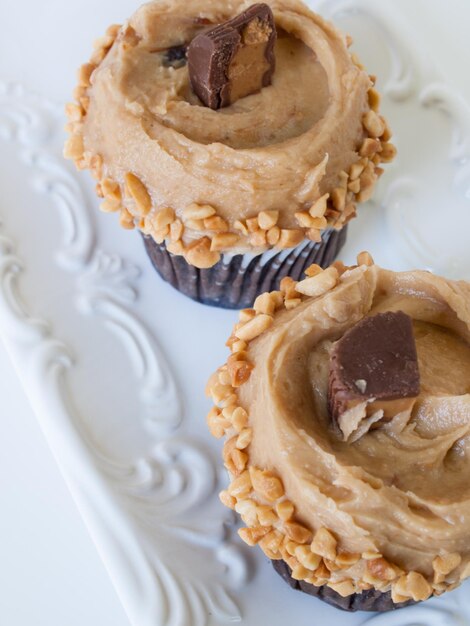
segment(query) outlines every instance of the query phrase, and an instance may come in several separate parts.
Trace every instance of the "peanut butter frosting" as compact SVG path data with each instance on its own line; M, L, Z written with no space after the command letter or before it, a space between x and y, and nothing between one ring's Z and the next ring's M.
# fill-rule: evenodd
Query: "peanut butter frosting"
M216 404L207 421L214 436L228 436L223 455L233 483L221 496L224 503L238 511L248 526L240 534L252 545L258 543L271 559L285 559L296 578L318 586L326 584L345 596L367 589L391 591L393 601L420 600L453 588L470 575L470 484L470 284L450 281L422 271L396 273L379 268L363 253L356 267L346 268L339 263L323 271L313 266L303 282L284 281L281 291L259 297L253 310L244 311L228 343L233 351L228 363L213 376L207 388ZM345 441L329 416L327 405L329 357L333 344L364 317L391 311L402 311L412 318L421 379L420 393L412 409L374 423L356 439Z
M119 212L121 224L127 228L137 227L197 267L210 267L219 260L222 252L261 252L267 249L294 247L306 238L320 242L321 232L330 227L340 228L355 214L355 203L369 199L382 169L379 164L392 160L396 151L389 141L391 133L383 117L378 114L379 97L373 86L374 81L347 49L347 38L297 0L270 0L278 34L275 52L276 66L271 85L218 111L202 105L191 89L185 55L186 46L205 27L223 22L247 8L250 3L238 0L228 3L218 0L173 0L142 5L123 27L111 26L105 37L100 39L90 62L81 68L75 103L68 106L70 138L64 152L81 168L90 168L99 182L96 192L104 198L102 210Z

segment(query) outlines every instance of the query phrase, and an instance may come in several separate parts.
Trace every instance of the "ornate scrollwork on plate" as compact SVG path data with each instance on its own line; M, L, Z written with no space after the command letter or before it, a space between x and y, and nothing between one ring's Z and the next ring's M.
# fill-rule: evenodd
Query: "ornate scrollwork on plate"
M413 61L410 52L410 42L405 38L394 14L388 5L367 0L329 0L320 5L319 12L326 17L335 21L356 16L371 24L375 30L379 32L389 51L391 65L388 77L385 77L384 91L388 97L397 102L405 101L415 93L419 68Z
M34 303L26 301L21 286L26 261L19 258L13 240L0 232L0 331L74 497L107 564L122 601L134 623L164 626L204 626L212 615L221 623L239 620L239 610L230 595L230 589L242 585L247 576L246 565L239 549L230 540L231 513L221 507L215 495L219 484L215 461L200 441L183 433L181 392L154 334L137 313L140 269L120 256L97 249L94 222L80 183L60 156L60 127L63 118L56 107L16 86L0 85L0 137L15 144L35 193L44 193L59 210L63 235L56 258L60 270L69 276L78 312L106 325L125 348L124 354L137 382L134 386L141 412L140 428L150 421L149 451L126 462L109 457L81 417L79 398L74 397L70 383L75 372L74 353L94 349L89 345L68 346L53 336L53 325L33 315Z
M452 133L449 157L456 169L455 180L456 187L461 190L470 201L470 106L460 93L443 82L436 82L428 85L421 91L420 98L421 104L428 108L436 108L444 114L451 120L452 128Z
M88 269L79 279L79 291L78 304L82 311L100 317L125 346L136 379L143 419L160 434L177 427L182 418L182 403L181 396L167 362L155 338L150 331L134 312L138 295L136 283L140 275L140 270L117 255L109 255L97 249Z
M46 193L58 208L63 232L63 240L57 255L58 261L65 267L75 269L83 268L89 259L94 245L94 233L91 215L85 195L79 183L72 173L70 164L65 164L59 150L52 148L54 140L61 136L60 130L62 114L59 107L45 98L29 93L22 85L0 82L0 137L15 143L23 162L30 168L29 180L38 192Z

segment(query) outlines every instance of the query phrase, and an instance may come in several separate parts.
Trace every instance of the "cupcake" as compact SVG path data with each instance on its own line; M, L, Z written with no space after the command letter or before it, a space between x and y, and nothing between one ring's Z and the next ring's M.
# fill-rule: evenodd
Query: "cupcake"
M231 482L221 494L222 502L239 513L246 526L238 532L251 547L258 544L288 585L346 610L387 611L451 591L470 575L470 490L468 480L470 452L470 283L450 281L423 271L397 273L376 267L367 253L360 254L357 267L346 267L338 262L325 270L313 265L300 283L285 277L280 290L258 296L253 309L243 310L228 343L233 353L208 383L208 392L216 405L208 415L209 430L217 438L227 437L222 454Z
M249 307L259 293L278 288L281 279L288 274L297 279L310 264L329 265L345 241L347 222L355 215L356 203L370 199L383 162L391 161L395 154L388 125L378 111L379 99L373 80L347 48L351 41L298 0L277 0L252 6L240 0L173 0L142 5L123 27L113 26L97 41L91 60L80 69L75 103L67 106L69 138L64 152L81 169L89 168L96 179L103 212L116 212L123 228L141 230L147 252L157 272L181 292L200 302L228 308Z

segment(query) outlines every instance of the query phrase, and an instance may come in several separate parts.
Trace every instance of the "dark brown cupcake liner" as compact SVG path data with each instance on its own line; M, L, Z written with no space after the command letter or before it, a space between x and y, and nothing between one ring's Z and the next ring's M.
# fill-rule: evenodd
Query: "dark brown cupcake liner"
M308 242L301 244L292 250L285 250L276 253L272 251L252 257L240 254L223 258L213 267L206 269L198 269L188 264L183 257L174 255L168 252L164 243L158 244L150 237L144 236L145 247L155 269L162 278L183 294L200 303L228 309L240 309L250 307L259 294L278 289L282 278L289 276L298 281L313 262L325 268L333 262L346 240L347 226L338 231L330 229L323 233L321 242Z
M389 592L383 592L376 590L368 590L361 593L343 597L335 591L326 585L318 587L306 582L296 580L292 578L292 571L286 562L282 560L276 560L271 562L275 570L291 588L315 597L335 607L348 612L364 611L373 612L386 612L402 608L416 603L412 600L402 603L394 603Z

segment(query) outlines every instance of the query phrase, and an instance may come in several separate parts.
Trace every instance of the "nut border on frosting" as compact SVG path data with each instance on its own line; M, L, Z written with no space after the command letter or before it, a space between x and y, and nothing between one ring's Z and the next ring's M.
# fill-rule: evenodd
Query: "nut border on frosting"
M292 578L317 586L327 585L343 597L373 589L383 592L391 591L392 602L422 601L455 588L460 583L448 583L445 578L461 564L461 556L456 553L436 555L432 563L434 572L433 580L429 581L419 572L405 570L387 560L378 552L354 554L343 551L340 537L324 527L310 528L296 521L295 504L287 499L282 481L274 471L251 464L249 448L252 438L249 413L238 404L238 389L249 380L254 365L249 360L249 343L270 329L277 313L295 308L306 300L319 298L340 284L344 273L357 268L372 267L375 263L366 251L357 256L357 265L349 267L338 261L325 270L314 264L306 272L306 278L299 283L288 277L283 279L280 291L262 294L255 301L254 308L240 311L240 318L227 342L231 354L227 361L210 379L206 391L215 405L208 414L207 421L211 434L218 439L226 437L223 452L223 459L231 481L227 489L219 494L223 504L239 513L247 527L239 529L239 536L250 546L259 545L267 557L273 560L283 559L292 570ZM470 576L470 565L461 573L461 580ZM356 571L362 571L362 577L357 579Z
M106 34L95 42L95 48L90 61L82 66L78 73L78 85L74 92L75 102L67 105L66 112L69 122L66 127L70 135L65 145L64 156L73 160L78 169L89 169L97 181L96 194L103 199L99 208L105 212L118 212L121 227L128 229L137 228L160 244L164 242L169 253L183 256L188 263L199 268L209 268L216 264L224 252L253 251L259 253L271 248L280 250L294 247L306 239L316 242L321 241L321 232L328 228L341 229L356 213L356 203L368 200L372 195L377 179L384 173L381 164L392 161L396 153L395 147L390 143L391 133L386 121L379 113L380 96L374 87L376 77L370 76L371 84L368 93L368 110L363 117L364 138L362 144L357 146L358 157L349 170L340 173L339 185L326 194L314 198L306 209L295 213L297 228L283 228L278 225L281 210L265 210L248 218L230 223L218 214L214 206L193 203L181 210L175 207L155 206L150 192L135 170L127 172L121 180L114 180L107 175L106 163L101 154L93 154L85 148L83 128L89 106L93 75L117 41L125 40L131 42L135 32L131 26L112 25L107 29ZM365 70L353 53L350 60L360 69ZM352 40L348 36L344 41L345 47L350 45ZM189 241L185 235L185 231L190 234Z

